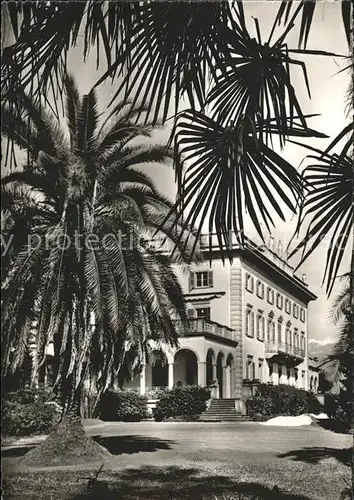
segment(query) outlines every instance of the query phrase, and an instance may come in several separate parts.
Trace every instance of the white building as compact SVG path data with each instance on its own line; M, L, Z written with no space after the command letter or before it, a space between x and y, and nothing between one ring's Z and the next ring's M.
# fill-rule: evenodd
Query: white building
M244 402L251 394L254 386L260 382L275 384L287 384L308 390L308 303L316 298L304 280L296 276L292 268L274 252L264 246L258 246L248 239L242 248L236 243L232 245L232 264L226 259L223 264L216 240L210 251L209 242L202 238L201 243L205 261L191 266L187 274L176 270L186 297L189 327L180 332L179 347L172 349L165 345L151 347L161 352L165 362L147 363L140 377L127 384L127 388L139 388L141 393L146 393L153 387L159 386L172 387L177 383L211 386L213 398L234 398L240 411L244 411Z

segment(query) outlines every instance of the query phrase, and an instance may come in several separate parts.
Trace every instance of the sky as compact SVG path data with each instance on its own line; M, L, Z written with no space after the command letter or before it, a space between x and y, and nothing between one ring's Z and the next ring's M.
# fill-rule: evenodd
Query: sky
M315 117L308 122L310 126L328 135L331 139L312 139L310 145L324 149L346 124L344 96L348 88L350 75L343 72L338 74L344 63L340 58L317 56L306 56L295 54L296 58L306 62L312 97L308 97L301 68L292 72L291 77L302 108L305 114L320 113L320 117ZM317 340L332 339L338 331L329 318L329 309L331 302L327 300L324 287L321 286L326 254L326 242L325 240L306 262L299 268L298 274L306 273L309 287L319 298L309 306L309 337ZM316 7L315 14L308 45L309 49L324 50L345 55L349 53L342 23L340 6L335 2L324 2ZM81 94L87 93L102 74L104 67L96 69L96 57L94 51L84 65L82 61L82 43L69 52L69 70L76 79ZM249 28L253 29L254 23L251 16L258 18L263 40L268 37L279 3L275 2L250 0L245 3L245 10ZM173 200L176 193L172 166L147 165L146 169L155 182L158 188ZM276 219L276 225L273 235L276 241L281 240L284 248L288 243L296 225L297 217L285 210L286 222ZM295 167L301 169L307 163L302 163L307 152L302 148L288 144L280 154ZM112 86L109 81L97 89L100 110L104 111L117 85L116 81ZM288 46L297 49L298 29L294 28L287 38ZM164 143L168 136L169 131L168 126L165 130L156 132L154 138L155 142ZM348 272L350 263L349 255L346 253L341 272ZM246 231L250 237L255 237L255 231L249 224ZM337 294L340 286L335 286L333 296ZM298 262L296 258L290 262L294 265ZM275 34L282 32L281 27Z

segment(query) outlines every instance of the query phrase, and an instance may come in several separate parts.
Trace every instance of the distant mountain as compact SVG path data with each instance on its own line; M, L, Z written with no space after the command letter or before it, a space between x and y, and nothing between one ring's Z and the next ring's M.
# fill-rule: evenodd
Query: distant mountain
M334 344L336 343L336 339L330 338L321 340L317 340L311 339L308 343L308 353L309 357L316 357L320 360L325 357L333 351Z

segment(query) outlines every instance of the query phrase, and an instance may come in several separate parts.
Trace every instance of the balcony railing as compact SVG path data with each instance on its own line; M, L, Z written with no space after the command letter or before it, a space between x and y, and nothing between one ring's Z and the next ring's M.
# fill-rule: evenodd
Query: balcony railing
M286 262L286 256L280 256L274 251L262 242L258 244L245 236L245 247L260 252L270 261L274 263L277 267L281 269L290 276L294 276L294 268ZM200 237L200 245L202 250L209 250L210 246L210 242L212 248L219 248L219 241L216 234L212 233L213 234L202 234ZM230 232L229 239L229 248L235 249L239 248L239 243L236 236L234 232ZM303 280L297 277L303 285Z
M219 324L213 321L208 320L204 319L189 319L186 327L180 326L179 331L181 337L197 336L205 334L211 334L223 338L231 340L235 340L235 332L230 328L224 325Z
M266 353L269 354L281 354L281 353L285 354L299 358L305 358L305 349L286 343L280 342L268 342L266 345Z

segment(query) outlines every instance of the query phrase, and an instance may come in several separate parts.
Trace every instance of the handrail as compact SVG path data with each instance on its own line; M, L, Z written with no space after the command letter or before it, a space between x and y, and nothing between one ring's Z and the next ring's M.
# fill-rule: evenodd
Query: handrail
M267 343L266 344L266 352L271 353L275 353L280 352L298 357L304 358L305 356L305 349L295 346L294 345L282 342L269 342Z

